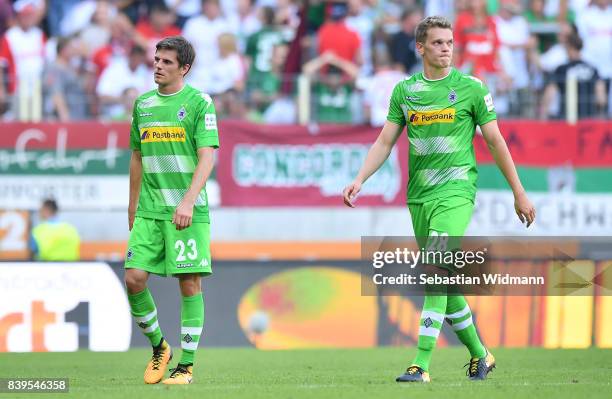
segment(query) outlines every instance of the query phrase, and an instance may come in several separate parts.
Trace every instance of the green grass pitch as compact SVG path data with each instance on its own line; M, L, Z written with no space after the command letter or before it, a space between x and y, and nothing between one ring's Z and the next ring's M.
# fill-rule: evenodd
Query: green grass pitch
M151 351L139 348L122 353L96 353L85 351L70 353L0 354L0 378L17 377L69 377L71 392L62 394L0 394L0 398L113 398L146 399L165 398L211 399L216 398L289 398L293 399L312 398L400 398L404 399L427 398L488 398L609 398L612 391L612 350L592 349L583 350L507 349L493 350L498 366L486 381L472 382L468 380L462 367L468 360L465 348L438 348L434 354L430 371L432 379L430 384L396 384L393 379L408 365L414 352L413 348L386 348L373 349L264 351L252 349L214 349L200 348L197 354L193 385L185 386L144 385L142 374Z

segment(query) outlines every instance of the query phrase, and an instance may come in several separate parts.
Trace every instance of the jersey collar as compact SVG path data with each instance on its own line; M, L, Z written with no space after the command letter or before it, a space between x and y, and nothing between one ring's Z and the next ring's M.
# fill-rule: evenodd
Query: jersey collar
M435 79L430 79L425 76L424 71L422 74L423 80L427 81L428 82L436 82L441 81L449 77L453 72L454 68L450 68L449 71L449 73L445 76L441 78Z
M158 88L156 91L159 96L166 97L173 96L180 93L184 90L187 85L188 84L184 84L182 88L176 92L175 93L167 94L160 93Z

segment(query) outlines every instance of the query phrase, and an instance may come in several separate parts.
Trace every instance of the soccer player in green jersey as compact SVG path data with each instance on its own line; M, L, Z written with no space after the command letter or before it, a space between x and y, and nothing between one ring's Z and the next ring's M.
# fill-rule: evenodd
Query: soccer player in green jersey
M192 382L194 355L203 330L204 318L204 303L201 287L201 277L211 274L209 213L205 184L213 168L214 151L219 145L215 108L210 96L186 84L184 78L194 61L195 53L191 44L179 36L164 39L157 44L154 62L154 79L158 88L142 95L135 100L130 136L132 153L130 165L130 190L128 214L130 234L125 265L125 281L132 315L153 346L153 355L145 370L144 379L147 384L155 384L163 379L167 364L172 358L172 351L160 329L155 303L147 285L148 274L177 277L181 294L181 320L180 339L182 351L178 365L163 384L188 384Z
M513 191L518 218L529 227L535 218L535 210L520 182L514 163L497 124L493 101L486 87L482 82L451 67L453 44L452 26L445 18L433 16L422 20L416 29L417 49L423 60L423 71L400 82L395 86L390 102L387 120L380 134L370 150L355 180L343 190L344 204L351 207L364 182L383 164L406 125L409 141L409 178L407 202L417 240L428 241L428 237L444 236L461 237L468 225L474 206L477 173L473 142L476 125L480 126L484 138L497 164ZM445 295L438 288L435 293L430 290L426 293L421 315L416 358L404 374L397 378L397 382L430 382L429 367L432 352L444 320L449 320L460 341L468 347L471 357L467 375L473 380L483 380L495 365L495 360L482 344L472 320L471 311L463 295Z

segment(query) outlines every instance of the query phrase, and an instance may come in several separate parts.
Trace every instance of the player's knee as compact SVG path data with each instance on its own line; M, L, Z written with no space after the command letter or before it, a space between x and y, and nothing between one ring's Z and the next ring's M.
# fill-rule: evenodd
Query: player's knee
M184 276L180 278L180 288L182 296L192 296L197 294L201 292L201 278L197 275L187 275L189 276Z
M125 284L129 294L134 294L143 291L146 287L146 277L140 275L136 273L132 273L126 272L125 277Z

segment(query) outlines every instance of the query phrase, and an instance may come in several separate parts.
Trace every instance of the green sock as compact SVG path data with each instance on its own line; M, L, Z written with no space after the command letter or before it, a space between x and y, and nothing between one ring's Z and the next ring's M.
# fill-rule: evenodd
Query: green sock
M148 288L146 288L142 291L135 294L128 294L128 301L130 305L132 317L133 316L137 324L150 341L152 346L158 346L160 343L163 335L159 326L157 315L157 310L152 296Z
M194 364L194 356L201 336L204 323L204 301L202 292L192 296L182 297L181 318L181 339L182 355L179 364Z
M440 292L438 287L438 292L431 293L427 293L425 297L419 325L419 332L417 350L417 355L412 363L422 368L423 370L428 371L432 353L444 321L445 314L447 303L447 297L445 293Z
M448 297L446 312L446 316L450 321L453 328L459 339L469 350L471 357L476 358L481 358L486 356L486 350L481 342L472 319L472 315L468 304L463 295L452 295Z

